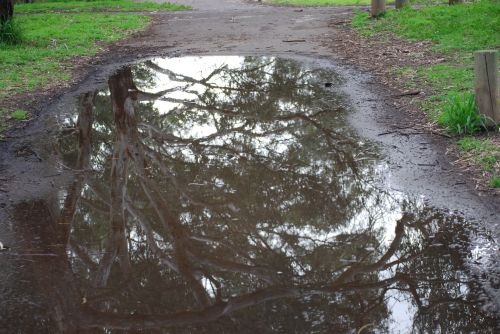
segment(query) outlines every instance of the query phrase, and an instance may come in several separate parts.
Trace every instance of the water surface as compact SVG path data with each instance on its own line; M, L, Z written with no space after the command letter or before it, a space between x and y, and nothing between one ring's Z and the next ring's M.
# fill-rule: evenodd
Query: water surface
M365 141L346 124L345 118L351 109L338 88L341 82L334 70L295 60L269 57L191 57L156 59L118 70L105 86L82 95L60 116L63 126L54 144L60 158L53 165L74 174L72 182L49 198L18 204L14 216L16 233L23 237L24 257L12 257L12 266L23 265L17 286L22 288L23 300L3 301L6 326L23 332L39 332L164 333L493 333L498 321L487 310L488 302L465 265L474 258L470 245L471 236L489 239L473 225L461 217L429 207L423 200L384 189L382 179L387 171L375 145Z

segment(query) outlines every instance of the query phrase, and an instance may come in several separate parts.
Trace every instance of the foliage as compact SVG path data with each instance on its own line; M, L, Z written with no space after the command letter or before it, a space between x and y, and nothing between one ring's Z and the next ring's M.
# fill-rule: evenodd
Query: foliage
M16 110L10 114L11 117L17 120L26 120L28 115L28 113L26 111L18 109L19 110Z
M0 23L0 44L15 45L21 43L22 39L22 32L20 27L18 24L16 19L12 18L3 23Z
M472 94L465 94L461 96L459 95L450 96L448 102L443 105L443 111L438 118L438 123L450 131L459 134L471 134L482 129L486 129L485 121L486 121L484 116L479 114L477 108L474 95Z
M64 0L59 0L55 1L46 1L29 4L20 4L16 5L16 13L34 13L55 12L60 11L71 12L75 11L82 12L99 10L126 11L152 11L163 10L172 11L189 9L191 7L183 5L170 3L140 2L135 2L131 0L106 0L86 1Z

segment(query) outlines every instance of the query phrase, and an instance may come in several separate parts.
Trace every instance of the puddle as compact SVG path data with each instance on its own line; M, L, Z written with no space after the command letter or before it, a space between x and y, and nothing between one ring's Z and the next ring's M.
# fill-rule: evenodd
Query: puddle
M489 241L486 235L460 217L428 207L423 200L384 190L380 181L387 171L376 147L357 136L344 120L350 109L337 88L341 80L332 69L319 69L311 64L288 59L259 57L189 57L153 60L119 70L102 89L81 95L61 118L63 126L55 142L60 159L53 165L75 173L72 182L51 197L17 205L14 215L16 233L23 241L22 249L11 255L11 265L17 268L17 288L5 288L3 303L5 328L15 328L22 332L71 332L85 329L100 333L143 332L200 333L494 333L498 321L487 311L492 307L465 265L481 256L470 244L471 236Z

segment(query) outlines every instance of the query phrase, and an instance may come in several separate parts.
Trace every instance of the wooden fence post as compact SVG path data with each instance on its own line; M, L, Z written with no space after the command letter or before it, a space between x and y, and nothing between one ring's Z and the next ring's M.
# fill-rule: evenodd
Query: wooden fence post
M396 0L395 3L395 8L397 9L401 9L407 6L409 6L409 0Z
M385 0L371 0L371 16L375 18L378 17L385 12L385 8L386 4Z
M487 124L491 126L500 123L500 104L498 56L498 50L483 50L475 53L475 97L479 112L487 117Z

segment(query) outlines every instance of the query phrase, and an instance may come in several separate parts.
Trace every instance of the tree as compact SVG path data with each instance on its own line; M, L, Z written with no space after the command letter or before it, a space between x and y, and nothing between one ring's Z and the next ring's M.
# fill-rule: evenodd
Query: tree
M13 15L13 1L11 0L0 0L0 24L2 24L11 19Z

